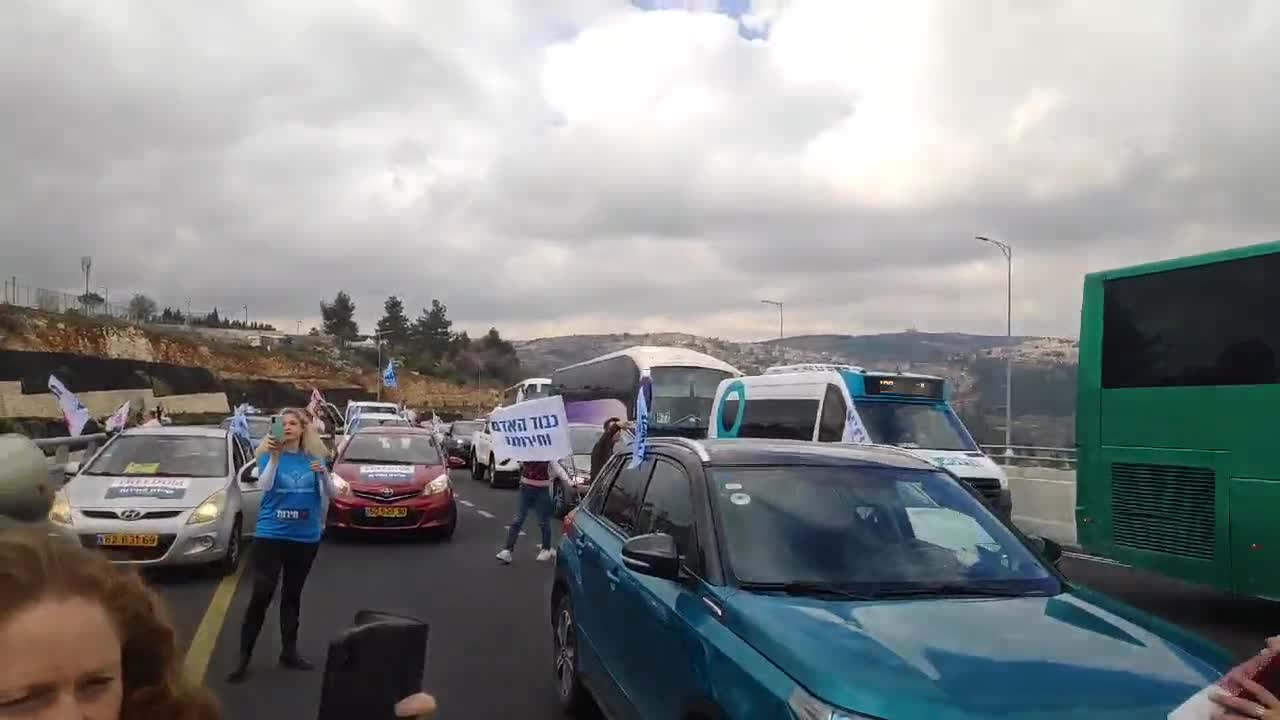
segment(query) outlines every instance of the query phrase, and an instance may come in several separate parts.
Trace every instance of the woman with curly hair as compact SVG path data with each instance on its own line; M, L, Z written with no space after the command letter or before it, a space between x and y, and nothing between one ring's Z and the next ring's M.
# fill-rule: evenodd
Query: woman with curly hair
M99 554L48 536L45 530L25 528L0 531L0 718L7 720L220 720L220 711L210 692L183 679L182 657L161 603L133 570L115 566ZM435 699L423 692L400 700L393 710L397 717L431 718L436 712Z
M178 720L217 720L220 714L209 692L182 679L182 658L160 602L135 573L117 569L103 557L64 542L50 539L45 531L13 530L0 534L0 716L7 719L82 718L89 720L146 720L157 717Z

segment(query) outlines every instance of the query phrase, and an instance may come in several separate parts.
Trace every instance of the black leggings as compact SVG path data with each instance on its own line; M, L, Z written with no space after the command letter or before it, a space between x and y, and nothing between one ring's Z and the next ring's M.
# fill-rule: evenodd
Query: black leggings
M252 593L242 625L240 647L242 655L248 656L252 654L277 584L283 575L279 614L283 653L296 653L302 590L318 550L320 544L271 539L257 539L253 542L250 560L250 571L252 575Z

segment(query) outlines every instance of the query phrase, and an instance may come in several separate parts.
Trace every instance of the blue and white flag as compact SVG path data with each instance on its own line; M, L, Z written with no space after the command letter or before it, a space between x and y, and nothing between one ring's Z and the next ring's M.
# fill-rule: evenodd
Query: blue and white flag
M387 367L383 372L382 379L383 385L388 388L397 388L397 380L395 370L395 364L394 360L389 360Z
M126 401L106 420L105 431L109 433L123 431L127 425L132 405L132 401Z
M641 377L636 404L636 421L635 448L627 469L634 469L640 466L646 458L648 447L649 421L649 407L652 394L652 381L650 376L646 374Z
M84 427L91 418L89 411L63 383L55 377L51 375L48 380L48 386L51 392L55 397L67 423L70 436L74 437L81 435Z
M241 437L247 441L252 441L250 429L247 420L246 413L251 408L246 404L242 404L236 408L230 424L230 429L233 434Z

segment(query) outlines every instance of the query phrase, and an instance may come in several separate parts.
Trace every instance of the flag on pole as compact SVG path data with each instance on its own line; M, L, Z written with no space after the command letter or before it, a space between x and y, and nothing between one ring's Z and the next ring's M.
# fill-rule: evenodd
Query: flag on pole
M395 369L395 364L394 360L389 360L386 368L383 373L382 378L383 385L388 388L397 388L397 381Z
M119 432L125 429L128 421L132 405L132 401L126 401L109 417L105 425L105 431L109 433L114 432Z
M326 404L323 396L317 388L314 387L307 408L308 412L314 416L319 412L319 408Z
M652 394L652 381L650 375L646 374L641 376L636 404L636 423L635 448L627 469L636 469L644 462L647 450L649 427L649 407Z
M48 382L48 387L57 400L68 426L69 434L74 437L80 435L91 416L88 410L68 388L54 376L50 375Z
M230 429L234 435L240 436L247 441L252 441L250 430L247 420L246 414L250 407L246 404L242 404L235 409L230 425Z

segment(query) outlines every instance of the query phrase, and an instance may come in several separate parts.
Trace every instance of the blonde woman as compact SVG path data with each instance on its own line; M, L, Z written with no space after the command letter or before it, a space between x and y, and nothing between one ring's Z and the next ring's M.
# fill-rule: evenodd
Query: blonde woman
M323 513L327 499L351 492L346 484L328 472L323 462L329 453L318 433L309 425L303 412L294 408L281 411L284 438L281 443L268 435L256 450L262 498L250 560L252 594L242 624L238 663L228 676L230 682L241 682L247 677L251 656L277 585L282 586L279 614L282 641L281 666L295 670L311 670L314 666L298 653L298 630L302 590L318 550L323 529Z

